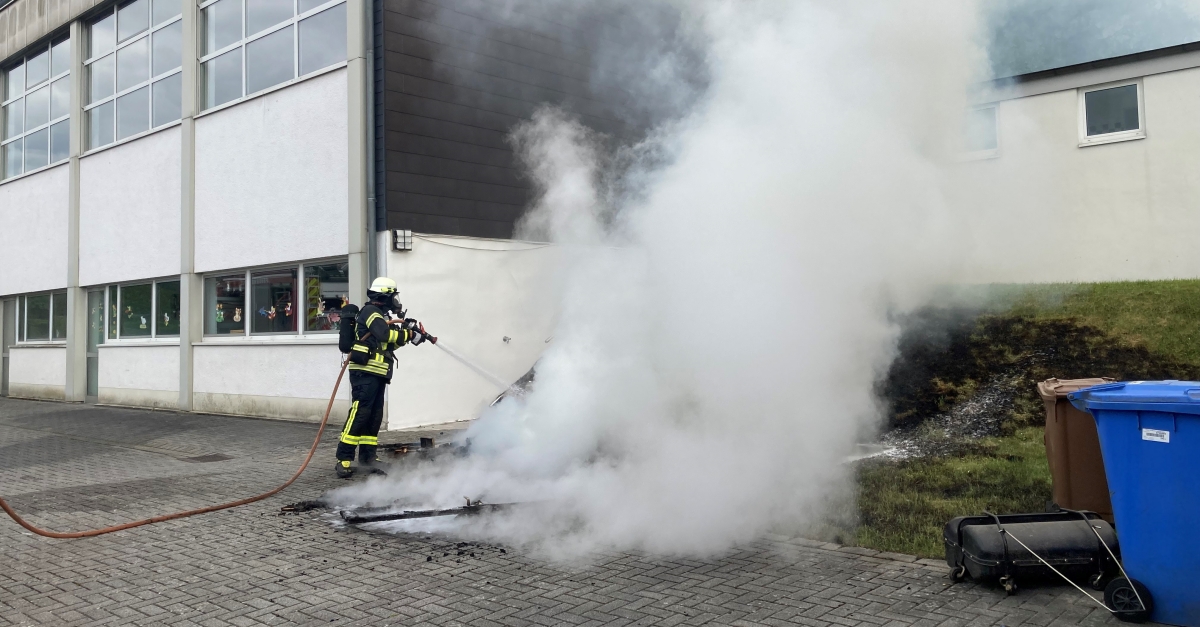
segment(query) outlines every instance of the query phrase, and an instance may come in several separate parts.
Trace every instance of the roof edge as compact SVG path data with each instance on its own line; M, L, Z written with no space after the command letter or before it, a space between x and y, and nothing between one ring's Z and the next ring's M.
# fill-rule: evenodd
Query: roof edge
M1094 70L1177 55L1200 50L1200 41L1196 41L1178 45L1090 61L1082 63L1004 77L996 77L984 82L996 85L1008 85L1025 83Z

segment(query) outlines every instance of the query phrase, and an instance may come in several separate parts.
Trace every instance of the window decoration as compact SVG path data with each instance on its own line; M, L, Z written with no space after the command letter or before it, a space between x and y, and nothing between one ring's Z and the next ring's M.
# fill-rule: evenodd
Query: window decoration
M0 115L3 119L0 137L0 178L8 178L64 160L69 156L70 60L70 39L62 38L37 47L3 72L3 96L0 100Z
M305 298L305 330L309 332L336 332L340 318L339 313L342 307L348 302L349 284L348 263L336 263L304 266Z
M109 340L148 340L179 336L180 280L164 280L121 285L110 285L104 292L102 309L104 313L99 322Z
M85 111L88 127L88 148L96 148L175 121L181 118L182 46L181 0L132 0L118 5L87 25L87 93Z
M203 109L215 107L346 60L346 8L343 0L212 0L201 5L201 71L203 87Z
M205 279L206 303L207 312L205 319L205 333L210 335L219 334L245 334L245 326L243 319L246 279L244 273L239 275L210 277Z
M344 261L301 264L293 266L259 269L233 274L218 274L205 278L205 335L246 335L337 333L338 314L349 293L348 263Z
M297 281L297 269L292 268L251 273L252 299L251 306L255 313L251 326L252 333L288 333L297 331L294 309Z

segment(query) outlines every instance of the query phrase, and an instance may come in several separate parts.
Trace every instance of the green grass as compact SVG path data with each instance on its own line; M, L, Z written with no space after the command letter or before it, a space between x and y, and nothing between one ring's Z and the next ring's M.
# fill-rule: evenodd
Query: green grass
M1175 280L1077 284L1052 284L1033 286L1007 286L1000 288L1012 298L1003 308L1013 313L1030 315L1039 319L1077 319L1131 345L1140 345L1157 354L1200 366L1200 280Z
M962 456L873 463L859 469L858 524L853 530L838 530L838 538L850 543L881 550L939 558L944 555L941 534L944 524L953 517L978 513L985 509L999 513L1040 512L1051 497L1051 481L1045 456L1042 427L1028 425L1040 422L1040 403L1032 399L1018 399L1017 413L1030 414L1012 422L1018 426L1007 436L982 440L977 448ZM985 310L992 315L1024 316L1037 321L1071 320L1100 330L1117 345L1145 348L1153 356L1200 368L1200 280L1179 280L1084 284L1009 285L970 289L971 302L986 303ZM998 345L997 360L1005 350Z
M942 527L952 518L985 510L1001 513L1043 511L1051 493L1051 485L1040 428L1023 428L1010 437L987 439L981 442L980 451L960 457L921 459L866 465L860 469L858 502L860 525L852 535L853 543L874 549L931 557L943 556Z

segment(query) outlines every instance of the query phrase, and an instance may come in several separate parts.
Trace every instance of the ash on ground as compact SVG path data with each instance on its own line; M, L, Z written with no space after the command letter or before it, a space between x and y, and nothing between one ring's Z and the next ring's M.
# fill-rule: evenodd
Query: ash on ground
M884 433L879 442L891 448L884 456L893 459L903 459L915 457L953 455L971 449L979 439L1001 435L1003 423L1012 413L1019 383L1022 379L1017 376L996 377L972 397L957 404L947 412L936 415L918 424L899 427Z

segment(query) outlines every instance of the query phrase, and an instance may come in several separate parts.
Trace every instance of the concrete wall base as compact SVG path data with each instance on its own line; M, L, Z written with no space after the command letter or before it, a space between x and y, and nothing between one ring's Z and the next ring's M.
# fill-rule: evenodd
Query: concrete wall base
M39 400L46 400L65 401L66 398L64 386L58 385L48 385L10 382L9 396L13 398L19 398Z
M319 423L328 404L328 399L310 399L247 395L236 395L212 393L193 393L193 411L197 413L206 413L253 417L261 417L313 423ZM339 429L350 409L350 400L335 400L330 416L330 424Z
M148 390L123 388L107 388L101 387L98 391L98 404L117 405L131 407L141 407L161 409L177 409L179 396L177 391Z

